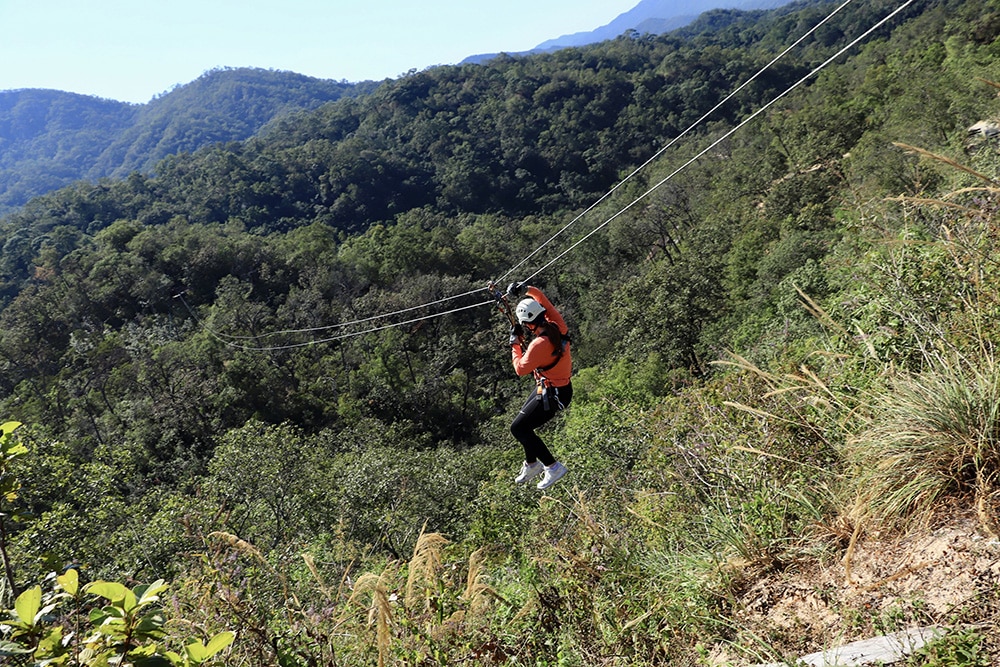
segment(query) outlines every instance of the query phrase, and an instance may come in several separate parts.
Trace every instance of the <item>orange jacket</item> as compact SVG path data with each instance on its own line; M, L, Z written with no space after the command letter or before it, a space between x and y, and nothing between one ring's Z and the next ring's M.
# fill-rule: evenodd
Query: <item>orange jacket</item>
M553 343L547 336L537 336L531 341L526 350L522 350L519 343L512 344L512 360L514 369L519 377L534 372L536 379L546 381L549 386L561 387L569 384L572 370L572 364L569 341L564 340L562 355L555 366L545 371L539 370L554 363L556 350ZM537 301L546 309L542 317L557 326L562 335L568 334L568 328L562 316L542 292L533 286L528 286L525 294Z

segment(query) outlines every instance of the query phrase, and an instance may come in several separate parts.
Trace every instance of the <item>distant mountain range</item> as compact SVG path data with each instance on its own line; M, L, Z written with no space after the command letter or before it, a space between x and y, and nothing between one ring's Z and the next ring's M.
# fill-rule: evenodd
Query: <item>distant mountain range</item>
M621 14L611 22L592 31L569 34L545 41L529 51L514 53L509 55L520 55L547 52L565 48L582 46L616 38L630 30L642 34L661 34L686 26L695 20L703 13L716 9L734 9L746 11L776 8L790 3L793 0L642 0L633 9ZM481 63L499 55L499 53L472 55L464 60L461 64Z
M42 89L0 91L0 215L22 206L31 198L82 180L96 181L101 178L122 178L135 171L148 172L167 155L194 151L207 144L248 139L273 120L292 111L307 110L338 99L371 92L377 82L351 83L314 78L290 72L250 68L216 69L145 104L138 105L67 92Z

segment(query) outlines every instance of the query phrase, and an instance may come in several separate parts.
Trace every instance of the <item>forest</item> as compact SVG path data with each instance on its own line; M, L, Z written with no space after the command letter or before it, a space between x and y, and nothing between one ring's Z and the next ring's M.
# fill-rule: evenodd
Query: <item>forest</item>
M207 72L191 83L174 87L141 105L46 89L0 90L0 216L15 210L32 198L85 179L92 181L105 177L122 178L135 171L148 173L167 155L192 151L209 144L247 139L268 123L287 113L315 108L326 102L365 93L377 86L375 82L348 83L313 78L290 72L253 68L219 68Z
M35 198L0 219L0 603L0 653L10 665L202 665L782 665L834 643L933 625L936 639L908 658L910 665L991 665L1000 659L1000 434L1000 383L994 354L1000 323L1000 137L968 128L1000 119L1000 5L992 0L917 0L910 3L801 2L765 12L713 11L681 30L659 36L632 34L588 47L420 71L270 122L253 136L168 155L151 169L74 184ZM574 366L572 404L540 432L570 473L545 492L513 482L524 456L508 427L533 385L512 371L506 322L486 286L522 280L543 290L569 322ZM939 607L930 591L901 588L934 566L889 557L919 535L965 528L979 565L961 598ZM792 581L799 581L817 618L779 613ZM866 570L865 550L878 552L883 570Z

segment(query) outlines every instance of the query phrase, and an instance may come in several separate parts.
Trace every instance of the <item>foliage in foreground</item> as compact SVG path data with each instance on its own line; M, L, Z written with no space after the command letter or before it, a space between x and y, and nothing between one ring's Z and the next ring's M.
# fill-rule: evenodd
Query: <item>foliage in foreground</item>
M67 664L98 667L109 665L140 667L198 667L231 645L235 637L231 632L220 632L205 643L198 639L187 639L177 652L163 648L159 642L167 637L166 618L160 606L161 598L168 586L162 580L130 589L117 582L95 581L80 587L77 569L71 569L60 575L51 577L54 588L44 593L40 585L27 589L17 597L14 607L0 625L7 639L0 643L0 654L12 665L28 664L39 666Z
M142 667L195 667L204 663L231 644L236 636L227 631L216 634L206 644L197 638L183 640L177 652L170 650L158 643L167 638L167 620L162 608L162 596L169 586L162 580L130 589L121 583L96 580L81 586L78 568L69 568L64 572L46 577L43 585L30 586L16 595L13 606L0 621L0 655L8 664L41 667L67 664L92 667L112 665ZM21 486L12 464L18 458L28 454L28 450L14 434L21 424L8 422L0 426L0 489L5 509L16 500ZM7 554L6 525L13 513L0 514L0 552L3 556L6 589L17 591L12 567Z

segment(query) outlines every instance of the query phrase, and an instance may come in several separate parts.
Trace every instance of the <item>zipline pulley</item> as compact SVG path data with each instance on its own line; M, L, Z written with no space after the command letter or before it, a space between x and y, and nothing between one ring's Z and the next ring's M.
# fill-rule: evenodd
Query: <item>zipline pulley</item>
M506 292L497 286L496 282L491 280L487 287L488 292L492 295L497 305L498 310L505 316L510 325L512 334L515 334L523 350L525 343L523 329L517 321L510 303Z

